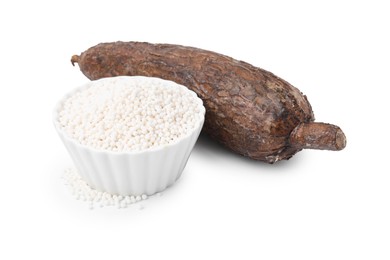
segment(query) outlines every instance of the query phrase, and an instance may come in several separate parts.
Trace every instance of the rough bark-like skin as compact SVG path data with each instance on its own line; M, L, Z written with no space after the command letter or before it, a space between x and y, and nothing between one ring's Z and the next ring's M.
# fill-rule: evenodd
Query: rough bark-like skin
M341 129L337 126L329 124L312 122L313 123L303 123L299 125L294 129L290 135L290 145L292 146L309 149L330 150L337 151L343 149L346 145L346 138L344 134Z
M214 52L184 46L165 44L152 44L140 42L116 42L99 44L84 52L79 56L72 56L72 63L77 62L81 70L89 79L94 80L105 77L124 75L134 76L136 75L156 77L174 81L185 86L194 91L203 99L206 110L206 118L203 130L213 138L232 150L242 155L255 159L273 163L280 160L289 158L304 147L292 146L289 141L290 134L297 125L314 121L314 116L310 105L306 97L299 90L280 78L269 72L246 63Z

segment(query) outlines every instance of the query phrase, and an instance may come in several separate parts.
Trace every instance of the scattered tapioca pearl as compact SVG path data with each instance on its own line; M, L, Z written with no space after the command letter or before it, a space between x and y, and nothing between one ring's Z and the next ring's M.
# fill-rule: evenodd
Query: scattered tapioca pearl
M70 190L71 194L78 200L84 201L88 203L90 209L93 209L98 206L100 207L113 206L119 208L126 208L130 205L149 198L146 194L136 195L129 195L125 196L113 194L106 192L99 191L89 186L81 177L78 173L76 169L70 168L64 171L63 177L65 184ZM142 210L144 207L142 204Z

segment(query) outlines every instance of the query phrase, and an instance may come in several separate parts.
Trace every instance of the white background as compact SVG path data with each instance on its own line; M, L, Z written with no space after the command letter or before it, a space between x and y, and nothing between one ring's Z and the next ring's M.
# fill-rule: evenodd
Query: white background
M301 259L390 259L390 192L388 103L390 62L390 10L385 1L271 1L267 3L256 1L109 1L1 1L0 6L0 70L1 74L0 127L0 259ZM206 137L200 138L180 180L160 196L143 202L144 209L140 210L137 205L123 210L108 208L89 210L88 205L73 198L64 185L61 176L73 164L54 130L51 116L55 103L68 91L88 81L76 67L71 66L70 57L98 43L117 40L183 44L216 51L266 69L287 80L307 95L315 113L316 120L340 125L348 137L347 148L340 152L304 150L290 160L271 165L243 158L225 150Z

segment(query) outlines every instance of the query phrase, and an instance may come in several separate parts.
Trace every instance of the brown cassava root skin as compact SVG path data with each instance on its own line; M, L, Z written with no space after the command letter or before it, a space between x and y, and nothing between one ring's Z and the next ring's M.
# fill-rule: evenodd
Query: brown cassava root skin
M267 71L253 66L247 63L213 52L191 47L167 44L153 44L142 42L115 42L111 43L102 43L88 49L80 55L74 55L71 60L73 65L77 62L82 72L90 79L94 80L106 77L127 75L132 77L137 75L144 76L157 77L173 81L186 86L198 94L203 101L206 108L206 118L203 131L230 149L242 155L271 163L284 159L288 159L303 148L339 150L343 149L345 145L345 135L341 132L338 142L344 145L335 145L337 141L332 132L335 126L327 124L313 123L314 117L311 107L306 97L296 88L287 82ZM306 140L303 135L313 132L310 138ZM299 125L301 130L294 131ZM292 131L296 135L290 138ZM322 137L316 140L316 136ZM314 141L314 145L309 144Z
M294 129L290 135L290 145L300 148L312 149L329 150L337 151L343 149L346 145L346 139L344 134L341 129L337 126L331 124L311 122L312 123L303 123L299 125Z

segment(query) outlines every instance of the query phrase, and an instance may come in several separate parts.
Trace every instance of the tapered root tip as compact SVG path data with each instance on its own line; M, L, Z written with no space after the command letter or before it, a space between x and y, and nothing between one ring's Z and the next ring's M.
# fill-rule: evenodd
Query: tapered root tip
M331 124L311 122L309 123L302 123L295 128L290 135L290 140L289 138L290 145L298 149L312 149L327 150L338 151L344 149L346 146L346 137L342 130L337 126Z
M346 137L342 130L339 128L336 133L335 144L336 144L335 146L336 150L341 150L345 148L346 146Z
M71 58L71 62L74 67L76 62L77 64L79 60L79 56L77 55L73 55Z

